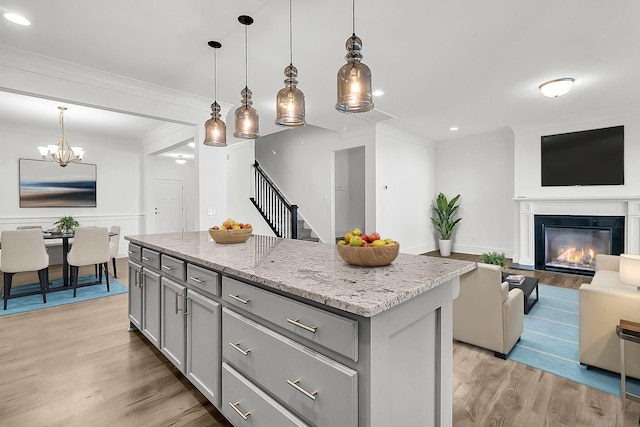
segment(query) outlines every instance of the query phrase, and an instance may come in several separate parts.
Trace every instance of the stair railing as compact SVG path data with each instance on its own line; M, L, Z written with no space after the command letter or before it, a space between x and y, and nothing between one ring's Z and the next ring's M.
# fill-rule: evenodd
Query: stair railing
M253 165L253 187L254 197L249 198L251 201L276 235L276 236L286 238L297 239L297 214L298 206L289 202L266 174L256 160Z

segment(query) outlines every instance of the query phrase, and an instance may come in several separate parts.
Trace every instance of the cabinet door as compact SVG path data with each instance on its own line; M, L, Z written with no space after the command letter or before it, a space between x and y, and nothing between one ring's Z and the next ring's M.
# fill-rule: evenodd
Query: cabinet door
M221 308L220 304L195 292L187 290L187 353L186 374L189 379L215 407L220 407L220 374Z
M142 328L142 285L141 287L142 279L142 266L133 262L129 262L128 267L128 283L129 287L128 296L128 315L130 323L130 330L136 329L141 330Z
M143 269L142 276L142 332L156 347L160 348L160 275L147 269Z
M161 302L161 352L183 373L185 373L185 354L186 350L185 329L185 319L186 287L183 286L169 279L162 277L161 282L162 293Z

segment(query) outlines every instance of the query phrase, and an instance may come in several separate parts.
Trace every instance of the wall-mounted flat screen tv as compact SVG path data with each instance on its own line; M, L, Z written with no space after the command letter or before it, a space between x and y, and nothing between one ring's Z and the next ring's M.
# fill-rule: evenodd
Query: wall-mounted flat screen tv
M606 128L545 136L541 136L541 186L583 186L606 185L624 185L624 125Z

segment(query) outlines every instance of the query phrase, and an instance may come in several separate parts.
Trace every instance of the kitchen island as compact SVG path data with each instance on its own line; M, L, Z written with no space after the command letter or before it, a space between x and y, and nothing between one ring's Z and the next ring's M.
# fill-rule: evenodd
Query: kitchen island
M334 245L255 235L240 244L217 244L204 232L125 236L130 242L130 297L129 318L132 326L141 330L212 402L236 426L251 418L252 425L429 426L451 426L452 384L452 301L459 289L459 275L474 269L475 263L431 257L401 254L388 266L372 268L350 266L341 259Z

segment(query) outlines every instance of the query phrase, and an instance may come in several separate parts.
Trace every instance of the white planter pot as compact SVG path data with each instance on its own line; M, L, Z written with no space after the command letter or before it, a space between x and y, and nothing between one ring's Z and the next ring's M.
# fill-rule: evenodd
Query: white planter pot
M439 240L439 249L441 256L446 257L450 256L451 252L452 241L450 240Z

